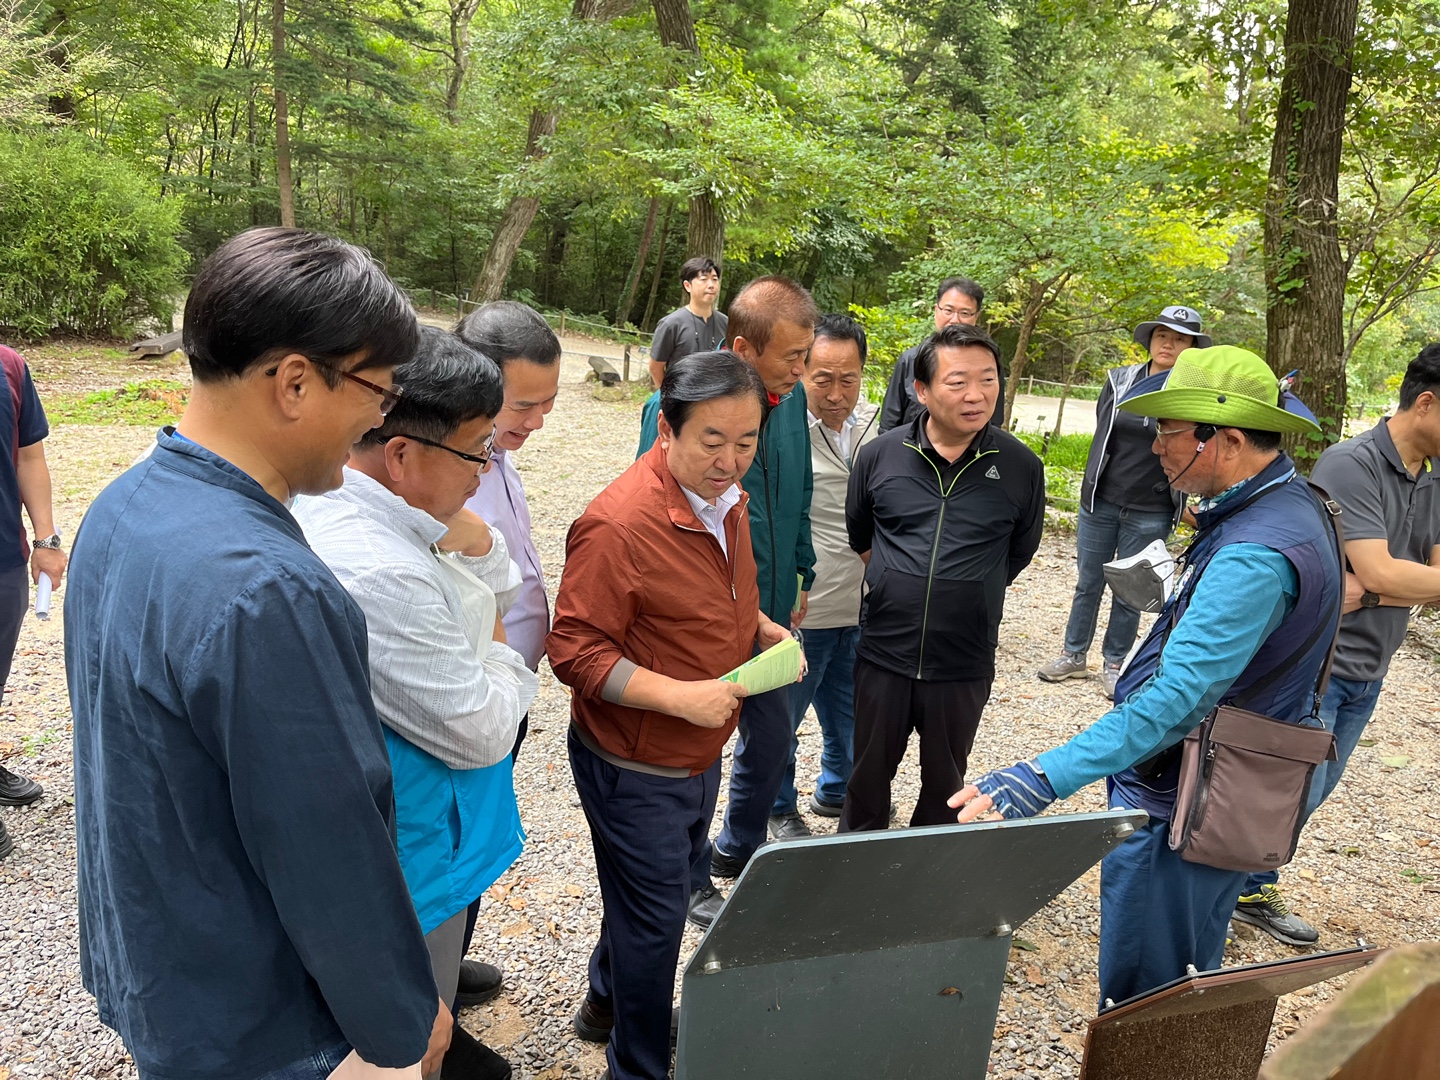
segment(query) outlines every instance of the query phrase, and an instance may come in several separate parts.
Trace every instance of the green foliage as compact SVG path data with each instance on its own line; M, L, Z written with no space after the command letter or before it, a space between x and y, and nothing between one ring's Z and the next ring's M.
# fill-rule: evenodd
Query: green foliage
M60 133L35 137L0 134L0 325L27 338L58 330L84 335L122 336L143 320L168 322L180 287L185 254L174 239L180 228L180 204L175 198L160 200L142 176L126 163L99 152L84 140Z
M154 427L177 422L188 399L189 388L185 383L169 380L148 380L128 383L120 389L83 394L60 394L47 398L46 407L47 418L52 425L65 424L122 425Z
M1044 462L1047 500L1050 504L1071 510L1078 508L1080 487L1093 438L1092 434L1068 434L1052 438L1045 433L1018 431L1015 435L1040 456Z

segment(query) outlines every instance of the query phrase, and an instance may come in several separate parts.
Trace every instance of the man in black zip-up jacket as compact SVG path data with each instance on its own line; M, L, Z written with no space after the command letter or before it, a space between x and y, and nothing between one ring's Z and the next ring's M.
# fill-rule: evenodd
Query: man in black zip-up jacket
M910 822L912 827L948 823L954 816L946 803L965 767L992 681L1005 589L1032 560L1041 539L1045 501L1043 466L1037 456L1011 434L987 424L998 395L998 348L985 332L963 324L943 328L924 344L916 361L917 396L926 409L910 423L886 433L862 450L850 476L846 514L850 546L867 561L867 587L855 673L855 760L839 828L843 831L886 828L889 820L890 786L913 729L920 733L921 793Z

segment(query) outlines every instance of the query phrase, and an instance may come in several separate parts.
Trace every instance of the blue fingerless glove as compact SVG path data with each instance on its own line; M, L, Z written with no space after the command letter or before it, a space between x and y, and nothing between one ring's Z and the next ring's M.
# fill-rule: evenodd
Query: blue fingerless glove
M1007 819L1027 818L1037 815L1057 799L1057 794L1045 776L1031 762L1022 762L1010 767L991 771L973 782L979 791L992 799L995 810Z

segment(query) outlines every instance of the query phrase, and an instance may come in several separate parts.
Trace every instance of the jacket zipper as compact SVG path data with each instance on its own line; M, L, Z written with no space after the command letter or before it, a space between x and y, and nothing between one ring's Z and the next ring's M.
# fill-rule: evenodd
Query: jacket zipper
M732 601L739 602L735 583L734 568L734 562L727 551L721 550L729 573L732 597ZM694 533L702 533L707 536L719 547L719 542L708 529L696 529L674 522L676 528ZM737 542L738 540L738 526L737 528Z
M922 617L922 624L917 661L916 679L923 678L923 659L933 578L947 502L959 479L970 466L985 456L998 453L998 448L980 452L958 470L947 489L940 471L919 446L908 442L906 445L917 451L936 473L938 486L941 493L941 503L935 531L926 585L926 591Z

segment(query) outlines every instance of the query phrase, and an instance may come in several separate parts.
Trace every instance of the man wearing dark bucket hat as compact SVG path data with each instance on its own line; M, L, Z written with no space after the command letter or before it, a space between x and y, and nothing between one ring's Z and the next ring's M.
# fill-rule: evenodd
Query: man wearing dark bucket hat
M1212 339L1201 331L1200 316L1190 307L1168 306L1157 319L1137 325L1132 339L1150 352L1149 361L1110 370L1097 403L1097 427L1083 475L1077 530L1077 580L1061 655L1038 671L1040 679L1050 682L1089 677L1087 654L1095 633L1098 613L1105 585L1103 564L1113 559L1134 556L1156 540L1168 538L1184 505L1184 497L1171 488L1151 447L1153 432L1141 416L1120 410L1120 403L1142 379L1171 370L1177 358L1187 347L1208 348ZM1134 643L1139 624L1139 610L1115 596L1102 649L1102 683L1105 696L1113 699L1121 664Z
M1228 920L1247 874L1183 860L1168 844L1179 769L1178 743L1215 707L1243 696L1246 710L1298 724L1313 711L1317 681L1332 635L1312 630L1336 626L1343 597L1343 578L1335 540L1319 500L1279 448L1281 433L1320 430L1307 418L1281 408L1279 382L1258 355L1223 345L1181 353L1164 389L1123 400L1121 410L1157 419L1153 445L1170 484L1200 499L1194 508L1198 529L1182 575L1150 633L1118 681L1115 707L1070 741L1027 762L988 773L950 799L966 822L994 809L1007 818L1032 816L1097 779L1106 778L1111 807L1146 810L1151 820L1102 862L1101 893L1100 986L1102 1000L1122 1001L1184 975L1188 964L1205 971L1220 966Z

